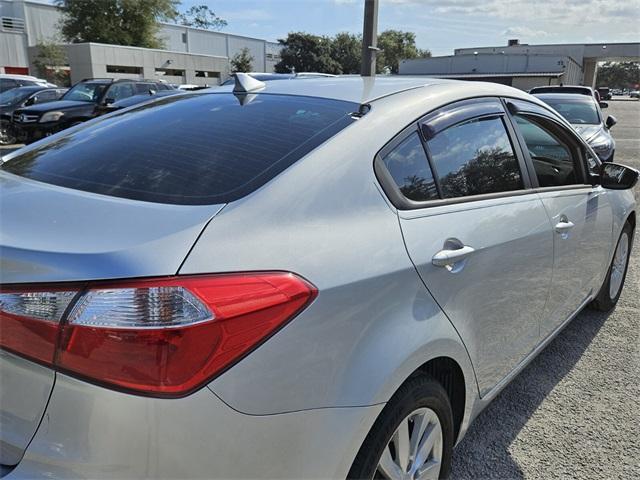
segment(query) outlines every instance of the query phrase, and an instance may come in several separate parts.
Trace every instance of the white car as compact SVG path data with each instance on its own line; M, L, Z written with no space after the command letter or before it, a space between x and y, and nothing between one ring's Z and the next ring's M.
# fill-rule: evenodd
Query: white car
M47 80L28 75L8 74L0 74L0 92L4 92L13 88L21 86L41 85L52 88L56 88L58 86L47 81Z

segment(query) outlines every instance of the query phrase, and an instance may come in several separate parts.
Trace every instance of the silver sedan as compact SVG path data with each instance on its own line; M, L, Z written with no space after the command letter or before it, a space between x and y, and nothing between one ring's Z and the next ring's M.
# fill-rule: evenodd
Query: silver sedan
M475 417L582 308L614 309L623 286L636 223L636 208L631 190L639 172L614 163L601 164L594 152L556 112L526 93L502 85L413 78L325 78L267 84L238 73L234 86L162 98L87 122L10 154L0 168L0 269L0 463L7 480L34 478L447 478L453 449Z

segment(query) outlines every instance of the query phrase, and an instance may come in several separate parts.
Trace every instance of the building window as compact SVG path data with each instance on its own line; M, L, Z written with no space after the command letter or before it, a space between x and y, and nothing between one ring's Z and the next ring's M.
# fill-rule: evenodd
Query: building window
M182 43L187 43L187 33L182 33Z
M208 78L220 78L220 72L206 71L195 71L195 77Z
M185 76L185 72L184 70L176 69L160 68L156 68L155 71L156 75L163 76L176 76L181 77Z
M106 68L107 73L128 74L133 74L138 75L142 74L142 67L129 66L111 65L107 65Z

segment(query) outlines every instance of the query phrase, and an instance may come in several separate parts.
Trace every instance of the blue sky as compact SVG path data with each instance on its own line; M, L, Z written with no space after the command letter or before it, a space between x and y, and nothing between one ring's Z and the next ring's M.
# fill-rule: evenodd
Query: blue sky
M452 54L454 48L463 47L505 45L508 38L517 38L526 43L564 43L640 41L640 0L381 0L379 15L379 31L390 28L412 31L416 34L418 47L430 49L435 56ZM310 33L331 35L341 31L360 32L362 28L363 0L182 0L183 9L193 5L206 4L229 23L226 32L274 40L285 37L289 31L305 31Z

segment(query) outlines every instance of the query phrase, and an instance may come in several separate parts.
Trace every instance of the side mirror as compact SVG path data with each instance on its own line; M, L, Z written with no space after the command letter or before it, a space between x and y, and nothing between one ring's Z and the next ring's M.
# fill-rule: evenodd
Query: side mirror
M601 101L599 103L600 108L605 109L609 107L609 104L607 102Z
M602 164L600 178L600 183L604 188L617 190L621 190L633 188L637 182L640 175L640 172L632 168L619 164L611 163L607 162Z
M149 89L148 92L150 96L152 96L156 94L158 92L154 89Z
M607 128L609 129L613 127L617 122L616 118L613 116L609 115L607 118L605 123Z
M35 104L36 98L37 97L30 97L24 104L24 106L31 106Z
M112 98L109 97L105 99L104 102L105 105L110 105L114 103L116 99Z

